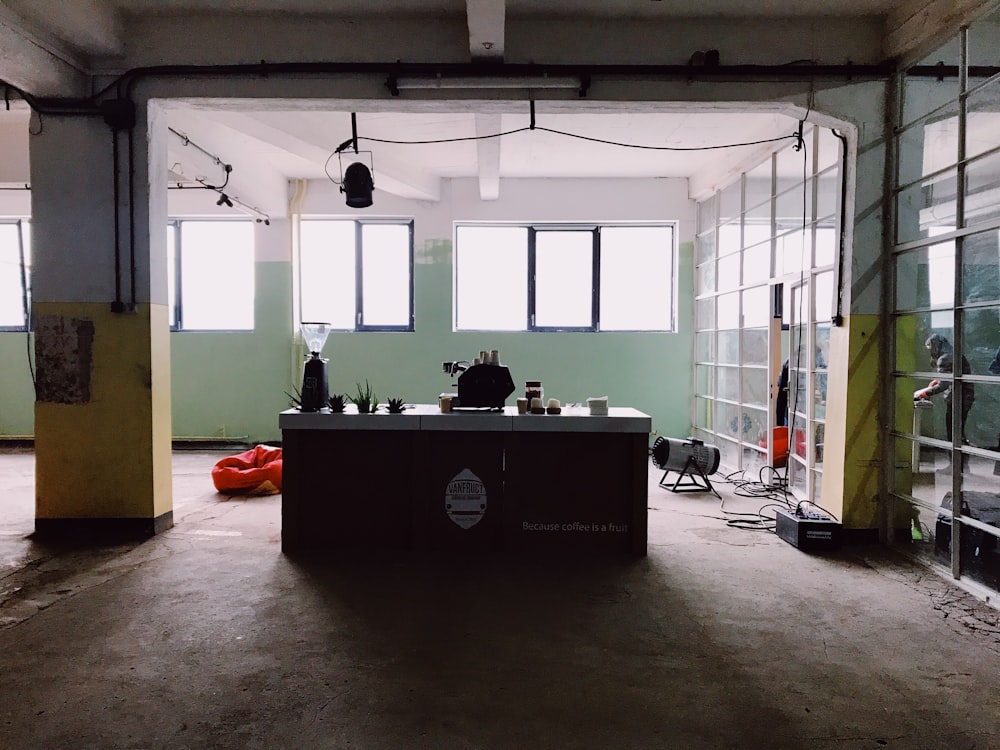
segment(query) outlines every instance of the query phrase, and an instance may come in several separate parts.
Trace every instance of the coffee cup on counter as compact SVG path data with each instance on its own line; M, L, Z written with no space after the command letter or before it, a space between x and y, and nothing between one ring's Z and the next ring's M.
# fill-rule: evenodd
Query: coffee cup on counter
M452 398L449 396L441 396L439 399L439 408L442 413L447 413L451 412L452 402Z
M526 414L529 409L529 400L526 398L517 398L516 401L518 414Z

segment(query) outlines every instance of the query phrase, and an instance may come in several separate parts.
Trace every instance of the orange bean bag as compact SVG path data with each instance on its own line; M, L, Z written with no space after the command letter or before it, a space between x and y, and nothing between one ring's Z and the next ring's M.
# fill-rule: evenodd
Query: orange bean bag
M243 453L225 458L216 463L211 472L214 485L219 492L231 494L273 494L281 492L282 482L282 449L262 445L258 445Z

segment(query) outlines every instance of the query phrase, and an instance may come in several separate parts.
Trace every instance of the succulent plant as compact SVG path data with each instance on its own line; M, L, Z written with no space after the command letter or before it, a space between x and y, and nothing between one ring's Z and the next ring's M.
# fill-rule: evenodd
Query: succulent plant
M289 406L297 409L301 409L302 400L301 399L301 391L293 386L293 394L285 390L285 394L289 399Z
M378 401L374 394L375 393L366 379L365 384L363 389L360 383L357 383L357 396L348 396L349 400L357 406L359 413L371 413L375 412L378 406Z
M347 399L344 394L338 394L330 395L328 402L331 413L340 413L344 412L347 401Z
M403 398L389 398L387 403L388 413L402 413L407 407Z

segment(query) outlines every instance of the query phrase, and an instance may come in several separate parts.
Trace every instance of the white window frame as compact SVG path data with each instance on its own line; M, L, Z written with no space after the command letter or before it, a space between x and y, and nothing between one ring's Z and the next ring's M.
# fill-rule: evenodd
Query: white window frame
M16 299L22 307L23 316L20 322L15 324L5 321L0 321L0 332L24 332L31 329L31 272L30 221L26 218L19 219L4 219L0 220L1 225L16 227L16 235L19 245L5 250L14 250L16 255L13 273L16 277L11 279L11 289L16 283L17 291ZM24 263L23 276L21 268L22 257Z
M476 290L465 289L462 285L461 255L463 250L460 239L463 228L522 228L526 233L524 252L527 257L525 286L510 296L528 300L524 327L486 329L518 332L671 333L676 332L677 272L677 221L659 222L613 222L598 224L560 223L536 223L456 222L454 238L453 289L453 331L472 331L485 329L462 326L461 301L475 295ZM665 327L645 328L613 328L601 326L601 299L603 290L601 276L602 244L601 231L621 228L649 228L670 230L669 246L665 249L669 256L669 279L663 280L662 291L667 296L667 322ZM586 232L591 234L592 241L589 261L591 282L590 297L590 319L585 325L543 325L537 321L538 306L538 237L548 232ZM498 295L490 294L491 303L495 303ZM520 252L521 248L511 248L511 252ZM636 269L637 274L644 269Z
M304 232L299 232L300 250L298 257L299 289L299 320L321 320L332 323L333 330L361 332L383 331L414 332L414 223L412 219L382 219L302 218L301 225L326 222L333 223L352 224L354 229L353 266L353 325L343 325L336 321L325 321L325 315L315 313L315 308L307 309L306 291L300 280L311 271L303 267L302 236ZM365 295L366 267L372 264L368 257L369 248L365 247L365 229L378 226L393 226L406 227L407 233L406 264L408 300L406 306L405 320L395 323L366 321Z
M185 292L183 280L184 252L184 242L183 231L185 224L244 224L252 228L254 224L252 219L171 218L167 225L174 228L174 248L168 248L168 258L173 256L173 266L167 270L173 277L173 318L171 322L171 331L180 332L185 331L208 332L246 332L253 331L255 327L254 311L256 288L255 259L255 248L252 239L249 246L247 261L250 266L250 279L249 300L243 300L243 304L250 304L250 317L249 324L244 326L195 327L185 323Z

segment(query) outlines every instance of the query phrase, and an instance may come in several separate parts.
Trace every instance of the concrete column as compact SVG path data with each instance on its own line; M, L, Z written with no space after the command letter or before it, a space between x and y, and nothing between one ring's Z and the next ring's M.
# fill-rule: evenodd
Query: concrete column
M134 248L129 223L127 130L119 133L120 184L117 275L112 131L100 117L42 115L34 118L30 143L34 261L33 274L33 307L36 335L36 533L44 535L91 532L147 536L172 526L169 326L165 282L165 174L151 201L149 184L158 184L146 170L148 148L144 116L134 130ZM156 274L150 274L150 245L158 246Z
M883 194L885 178L884 108L885 90L882 83L869 83L821 93L821 109L839 114L856 127L849 135L846 212L847 251L842 270L844 294L843 323L831 329L822 505L840 516L853 541L876 541L882 521L880 504L881 432L880 384L887 373L881 372L880 355L886 333L881 327Z

